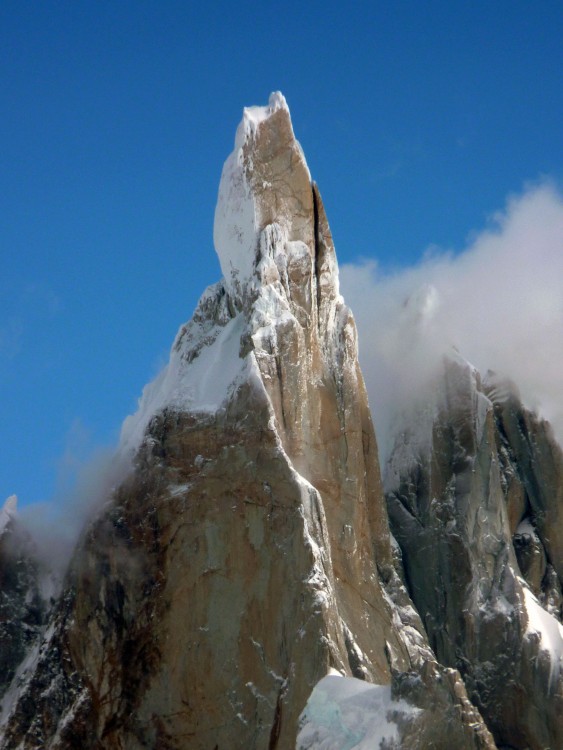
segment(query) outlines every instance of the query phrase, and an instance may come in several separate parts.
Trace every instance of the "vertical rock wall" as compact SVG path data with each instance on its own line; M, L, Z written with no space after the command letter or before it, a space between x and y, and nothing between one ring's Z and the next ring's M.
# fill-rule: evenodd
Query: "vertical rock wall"
M398 439L387 471L388 503L392 530L401 546L409 590L426 627L433 648L442 663L460 670L471 698L480 709L499 746L540 749L563 746L563 677L562 672L563 630L526 589L513 544L513 533L526 516L534 523L539 539L547 535L546 517L555 522L559 511L557 491L550 495L545 486L555 488L560 453L531 416L524 416L523 409L494 404L485 396L478 373L460 360L447 362L434 413L419 416L419 425L428 422L427 443L407 429ZM542 571L535 575L543 581L548 571L547 560L557 560L558 529L554 529L549 544L542 547ZM537 430L524 428L534 423Z

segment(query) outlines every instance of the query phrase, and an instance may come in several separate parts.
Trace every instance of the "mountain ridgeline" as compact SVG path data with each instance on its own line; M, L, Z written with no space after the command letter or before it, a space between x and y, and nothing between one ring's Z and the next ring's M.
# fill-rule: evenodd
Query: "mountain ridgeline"
M285 98L276 92L265 107L246 108L221 179L213 235L224 278L205 291L191 320L177 334L166 369L144 391L137 413L124 422L118 458L131 469L84 528L57 596L46 593L45 574L12 511L0 524L0 747L4 750L142 750L311 750L389 748L409 750L542 750L563 748L563 455L546 424L524 408L513 385L491 374L484 378L456 354L446 358L433 400L405 414L382 480L375 435L358 358L355 322L339 291L337 260L323 203L294 134Z

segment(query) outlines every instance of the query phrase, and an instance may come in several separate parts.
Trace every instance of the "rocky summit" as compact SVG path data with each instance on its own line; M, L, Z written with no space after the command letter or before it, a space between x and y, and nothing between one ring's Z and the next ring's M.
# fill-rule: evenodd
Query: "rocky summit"
M406 416L382 483L375 435L357 354L357 336L353 316L340 294L335 250L319 190L313 182L282 94L274 93L267 106L246 108L221 178L213 235L224 278L204 292L191 320L178 331L166 369L144 391L137 413L124 422L118 456L124 477L83 530L57 597L41 595L41 568L31 545L17 544L11 514L0 530L1 749L311 750L385 748L463 750L506 748L541 750L563 748L562 609L563 553L563 458L547 426L524 409L514 391L493 376L483 380L462 358L446 361L433 404Z

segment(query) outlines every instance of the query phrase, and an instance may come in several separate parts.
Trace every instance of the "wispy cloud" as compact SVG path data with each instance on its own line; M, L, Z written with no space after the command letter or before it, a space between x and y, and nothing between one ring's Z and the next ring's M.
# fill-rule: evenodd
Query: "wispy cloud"
M492 369L513 379L519 387L525 403L551 421L559 438L563 443L563 196L552 183L545 182L525 188L524 193L509 197L505 209L493 215L486 229L474 234L463 252L454 254L432 248L418 265L390 275L383 275L373 261L342 266L341 271L343 293L352 304L359 330L360 356L380 441L385 454L390 423L395 413L421 394L444 354L453 347L483 372Z
M30 504L21 509L19 516L24 526L32 535L40 556L58 573L62 573L88 520L111 498L113 489L119 485L130 469L130 463L112 447L103 447L95 444L89 430L77 419L68 431L65 449L58 466L58 486L53 498L49 501Z

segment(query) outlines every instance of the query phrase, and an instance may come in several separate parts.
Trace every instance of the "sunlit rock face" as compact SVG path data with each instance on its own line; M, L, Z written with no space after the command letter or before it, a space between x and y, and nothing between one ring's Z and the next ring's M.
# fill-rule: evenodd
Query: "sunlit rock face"
M355 322L340 295L334 247L319 192L312 182L283 97L274 93L267 107L246 109L221 180L213 235L225 278L204 293L192 319L179 330L167 368L143 393L138 413L124 423L120 454L132 457L133 469L84 533L74 555L63 590L28 680L20 687L4 725L2 748L101 748L286 749L295 748L300 715L316 684L331 670L384 687L394 701L412 707L393 731L395 746L411 750L431 747L494 748L493 742L457 671L439 665L403 583L400 558L392 545L378 467L376 442L358 361Z
M442 381L437 385L436 400L412 416L399 435L385 475L391 527L400 545L409 591L425 625L432 646L440 662L460 670L470 697L480 710L500 747L535 749L563 746L563 629L559 624L561 613L561 501L561 451L550 436L549 427L528 413L508 387L492 378L482 383L479 374L459 357L446 362Z

